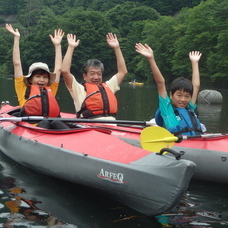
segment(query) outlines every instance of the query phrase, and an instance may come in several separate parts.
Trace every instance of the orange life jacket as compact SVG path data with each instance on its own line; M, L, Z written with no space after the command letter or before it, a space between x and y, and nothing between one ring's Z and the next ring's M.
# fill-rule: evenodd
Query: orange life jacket
M37 116L58 117L60 114L60 109L58 104L50 88L51 87L45 87L45 88L41 90L38 86L34 85L30 85L27 89L26 91L25 98L27 100L22 108L21 112L21 116L26 116L24 115L30 116L32 115Z
M98 85L97 84L89 83L84 83L85 88L86 92L86 97L83 103L82 104L81 109L77 114L78 118L81 115L85 118L103 116L115 116L117 112L117 100L114 94L111 90L107 85L106 83L102 83Z

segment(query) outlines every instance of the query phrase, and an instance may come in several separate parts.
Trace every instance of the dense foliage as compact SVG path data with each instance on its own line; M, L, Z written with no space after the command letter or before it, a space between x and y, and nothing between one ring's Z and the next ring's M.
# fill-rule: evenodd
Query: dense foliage
M80 45L75 52L73 59L72 70L76 77L81 78L81 68L84 61L89 58L97 58L104 62L106 75L111 75L115 70L116 66L113 52L106 43L105 35L109 32L117 33L129 71L126 80L136 79L140 81L152 81L150 69L146 60L134 51L135 42L147 43L153 48L158 65L168 82L178 76L191 77L191 69L188 54L190 50L200 50L203 54L200 63L201 78L204 83L212 82L220 86L228 86L228 25L228 0L222 0L151 0L130 1L118 0L51 0L47 1L41 0L0 0L0 21L1 25L0 32L0 74L13 74L12 59L12 51L13 37L4 29L5 23L10 23L21 32L21 55L24 73L27 73L29 65L33 62L38 61L46 62L53 70L54 54L54 48L48 35L53 33L55 29L62 28L67 33L74 33L81 41ZM62 43L63 54L65 54L67 43L66 37Z

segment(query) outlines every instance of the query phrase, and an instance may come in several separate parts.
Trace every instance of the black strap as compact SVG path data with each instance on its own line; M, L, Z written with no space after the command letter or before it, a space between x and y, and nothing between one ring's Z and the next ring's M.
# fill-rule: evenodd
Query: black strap
M201 135L203 133L201 128L198 127L198 125L195 114L194 113L192 110L188 110L188 113L190 117L192 124L195 130L194 130L196 134L197 135Z
M41 95L42 111L42 115L44 116L48 116L49 112L48 114L49 107L48 96L47 90L46 89L42 89L41 91Z
M25 99L28 100L30 95L31 90L31 86L27 86L25 94Z
M189 127L185 127L185 128L177 132L173 132L173 133L175 136L178 135L182 134L186 132L194 131L196 134L197 135L201 135L202 133L202 129L198 127L197 128Z
M109 103L107 94L105 90L105 89L101 83L99 86L98 84L99 90L100 90L103 102L103 107L104 105L103 111L103 115L107 115L109 112Z

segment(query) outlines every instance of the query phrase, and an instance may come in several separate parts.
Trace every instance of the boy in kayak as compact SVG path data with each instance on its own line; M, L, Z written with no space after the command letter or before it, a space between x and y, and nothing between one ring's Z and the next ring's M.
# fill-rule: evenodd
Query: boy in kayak
M68 44L68 48L63 61L62 70L62 74L64 78L66 86L68 89L74 101L77 117L86 118L90 118L115 120L115 116L117 112L117 101L115 96L115 92L119 90L119 86L127 74L127 70L117 37L115 34L109 33L106 36L107 43L113 49L116 57L117 63L117 73L109 80L104 83L103 84L102 77L104 70L103 63L99 60L95 59L91 59L87 60L83 67L83 78L85 82L84 84L79 83L71 73L70 70L72 60L72 56L75 48L79 45L80 40L76 40L76 35L70 34L67 35Z
M170 87L169 97L166 90L165 80L160 71L156 63L153 51L150 46L146 44L136 43L135 47L137 52L143 56L146 57L150 65L155 81L157 85L159 96L159 108L155 115L155 120L157 124L164 127L172 133L176 135L180 134L187 135L199 135L203 133L202 128L199 120L196 115L194 111L196 107L196 102L200 86L200 79L199 68L198 63L200 59L202 54L198 51L193 51L189 53L189 58L191 62L192 66L192 82L186 78L180 77L175 79L172 83Z
M51 73L47 64L46 63L38 62L33 63L29 68L28 75L24 76L22 69L19 44L20 38L20 34L18 29L13 29L12 24L6 24L6 30L11 33L14 37L13 54L14 76L15 80L15 88L18 99L19 104L21 108L20 116L35 116L58 117L60 114L60 109L55 97L58 89L61 72L62 62L61 42L64 35L64 32L60 29L54 31L54 37L50 35L51 40L55 47L55 68L53 73ZM56 128L55 126L56 122L50 123L47 121L41 121L37 126L48 128ZM60 129L66 124L60 122Z

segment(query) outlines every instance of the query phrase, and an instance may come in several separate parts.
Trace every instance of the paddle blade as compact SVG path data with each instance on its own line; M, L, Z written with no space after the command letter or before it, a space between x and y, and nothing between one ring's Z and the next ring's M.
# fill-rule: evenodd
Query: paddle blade
M172 148L173 144L179 139L169 132L169 131L164 128L157 126L151 126L153 127L148 127L144 129L141 133L140 138L140 142L143 149L153 152L160 152L161 149L166 148Z

